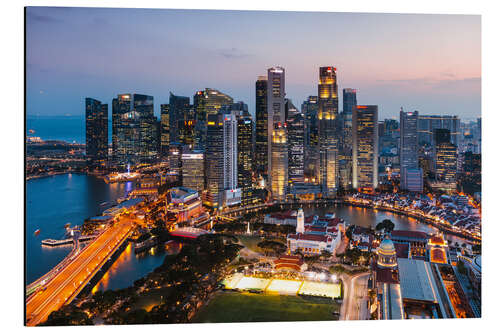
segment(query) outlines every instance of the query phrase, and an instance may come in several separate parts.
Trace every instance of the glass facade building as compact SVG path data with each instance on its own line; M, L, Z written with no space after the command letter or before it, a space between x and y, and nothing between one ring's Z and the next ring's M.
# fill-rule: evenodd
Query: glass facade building
M200 193L204 190L205 186L204 167L204 156L203 152L199 151L192 151L187 149L182 152L182 186L188 188L198 191Z
M282 201L286 199L288 180L288 153L287 130L286 123L281 123L277 122L274 126L272 137L272 146L271 156L272 160L271 179L272 180L271 187L272 198L275 200Z
M108 104L103 104L98 100L90 98L86 98L85 101L86 129L86 156L90 165L93 166L105 166L108 156Z
M268 184L268 188L272 190L273 178L273 159L272 155L273 147L273 139L275 127L276 124L283 126L286 120L285 115L285 70L281 67L273 67L268 69L267 88L267 104L268 120L267 124L268 132L268 159L267 164Z
M377 126L378 120L378 106L374 105L358 105L353 113L353 152L352 159L353 163L352 182L353 189L364 188L369 188L374 189L378 187L378 130Z
M182 135L185 131L184 130L185 120L189 112L190 106L190 101L189 97L181 96L177 96L170 92L169 103L169 131L170 129L169 142L172 143L182 143Z
M194 131L194 146L198 149L205 149L207 140L207 120L209 115L215 115L219 113L224 106L229 106L233 104L233 98L215 89L207 88L204 90L196 92L193 99L194 119L195 126Z
M338 138L338 92L336 72L336 68L329 66L327 67L320 67L319 72L318 97L319 142L319 172L317 177L322 188L323 195L329 197L336 195L338 172L338 155L339 151Z
M418 174L423 175L414 171L419 168L418 154L418 118L419 116L418 111L410 112L404 112L401 108L400 115L400 160L401 188L409 191L417 186L411 186L406 182L411 179L413 183ZM407 175L408 170L412 170L411 175ZM419 192L421 192L421 186L418 186Z

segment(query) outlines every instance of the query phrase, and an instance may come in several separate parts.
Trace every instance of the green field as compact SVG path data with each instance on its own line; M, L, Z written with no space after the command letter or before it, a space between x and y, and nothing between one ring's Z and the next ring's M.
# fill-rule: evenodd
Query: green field
M198 312L192 320L195 323L213 323L246 322L283 321L316 321L335 320L332 311L339 311L339 305L328 299L305 299L298 296L243 293L231 292L219 292L211 301Z
M238 235L237 237L244 246L253 251L259 253L263 253L263 250L256 245L263 240L260 238L262 237L256 236Z
M255 252L262 254L264 254L264 250L256 245L263 240L260 236L238 235L237 238L241 241L242 245ZM276 238L272 237L269 237L265 239L268 240L273 240L279 242L286 243L285 239Z

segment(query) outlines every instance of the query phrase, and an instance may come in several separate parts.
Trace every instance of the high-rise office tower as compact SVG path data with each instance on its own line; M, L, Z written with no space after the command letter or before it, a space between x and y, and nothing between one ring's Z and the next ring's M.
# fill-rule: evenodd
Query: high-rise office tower
M207 118L207 139L205 152L206 168L205 166L206 180L206 185L207 191L205 200L205 204L215 208L222 205L224 185L224 126L222 114L210 114Z
M103 104L98 100L90 98L86 98L85 101L86 127L86 156L90 165L93 166L102 166L106 164L108 155L108 104Z
M374 189L378 187L378 135L377 131L378 115L378 105L358 105L354 110L352 119L353 123L353 154L352 158L353 164L353 170L352 174L353 178L352 183L353 188L369 188Z
M161 112L161 116L160 120L161 124L160 143L160 153L162 157L164 157L168 156L170 140L170 128L169 111L170 107L169 104L161 104L160 108Z
M253 145L253 123L251 115L247 112L237 116L238 127L237 132L237 150L238 158L237 156L238 183L237 187L241 189L241 205L248 205L252 204L254 199L252 182L253 166L253 154L252 149Z
M339 126L342 133L339 138L339 181L344 188L350 188L352 184L352 114L353 110L357 105L357 89L347 88L343 90L343 110L339 119L341 124Z
M268 172L268 189L272 189L273 179L272 181L273 171L273 159L271 153L273 149L272 147L273 141L273 135L275 128L275 124L283 126L286 120L285 117L285 70L281 67L273 67L268 69L267 92L267 103L268 121L267 125L268 129L268 166L267 164Z
M287 120L299 113L299 110L296 108L291 99L285 98L285 121L289 121Z
M357 105L357 89L347 88L343 90L343 101L342 124L343 136L342 145L342 150L350 154L352 147L352 114L353 110Z
M195 125L196 121L195 116L196 118L194 106L191 104L184 115L184 120L179 133L179 139L182 145L186 145L190 147L193 147L195 143L195 134L196 136Z
M456 185L456 177L458 165L457 162L458 159L457 148L451 141L451 135L449 130L445 129L437 129L434 131L435 153L436 166L435 167L437 180L443 182L448 185Z
M241 203L241 190L238 186L238 149L237 151L238 126L237 119L235 114L225 114L223 117L223 172L224 186L224 204L229 206Z
M315 179L319 171L316 169L319 165L318 135L319 134L318 111L318 96L309 96L307 100L302 103L302 113L304 114L305 128L305 151L304 172L306 177Z
M268 151L268 130L267 125L268 121L267 106L267 76L259 76L255 84L256 92L256 108L255 115L256 119L255 142L255 165L256 169L260 174L267 173Z
M194 146L198 149L205 149L207 137L207 123L208 115L213 115L218 114L222 107L224 106L233 104L233 98L215 89L205 88L205 90L197 91L194 96L193 100L195 116L195 141Z
M204 156L203 152L199 151L193 151L186 148L182 153L182 183L183 187L194 189L200 193L204 190L205 186L204 167Z
M274 125L274 129L272 134L271 145L272 150L270 155L272 160L273 167L270 171L272 199L282 201L286 199L288 180L288 155L287 128L285 123L276 122Z
M318 178L322 188L323 195L327 197L335 196L337 186L338 160L338 93L336 73L336 68L329 66L327 67L320 67L319 72L318 97L319 142L319 169Z
M419 168L418 153L418 111L410 112L404 112L401 107L400 116L400 163L401 185L402 189L411 190L415 189L407 183L407 180L412 180L413 185L415 182L414 178L424 173L419 173L414 170ZM417 188L421 191L421 187Z
M451 142L458 147L460 143L460 120L458 116L440 115L419 115L418 134L418 143L422 145L426 144L432 146L436 143L432 142L434 138L433 135L435 129L448 129L450 132Z
M181 96L177 96L170 92L169 103L169 115L170 143L181 143L181 134L183 134L186 115L189 111L190 107L190 101L189 97Z
M157 119L154 115L154 107L153 96L138 94L133 94L133 105L135 112L137 112L139 116L139 124L140 128L139 139L139 153L141 162L151 162L157 158L157 148L158 144L157 139Z
M168 153L169 169L170 173L177 175L181 175L181 167L182 159L181 161L182 155L182 149L179 143L171 143L169 146L169 155Z
M288 158L288 177L290 182L304 182L304 157L305 141L304 128L305 130L304 121L304 117L299 112L292 115L289 112L289 117L287 122L288 142L289 147Z
M357 90L355 89L350 88L346 88L344 89L343 90L343 113L349 114L351 115L350 120L352 120L352 114L353 110L357 105ZM349 120L349 116L345 118Z
M434 139L434 143L436 147L441 144L444 143L451 143L451 135L450 130L442 128L438 128L433 130Z
M140 115L134 108L134 103L133 99L134 95L130 94L119 94L112 102L112 145L113 159L116 164L123 168L130 164L135 164L139 162L141 158L140 143L141 130L140 119Z

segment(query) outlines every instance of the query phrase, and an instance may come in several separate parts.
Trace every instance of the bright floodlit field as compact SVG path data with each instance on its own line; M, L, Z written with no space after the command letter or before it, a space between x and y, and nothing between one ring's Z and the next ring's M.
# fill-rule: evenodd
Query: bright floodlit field
M241 273L236 273L227 278L222 282L226 288L230 289L234 289L243 277L243 274Z
M296 294L298 291L300 287L302 282L300 281L286 280L282 280L276 279L271 282L266 290L266 291L271 292L275 292L287 294Z
M323 283L319 282L305 281L300 290L299 293L300 294L318 296L324 296L334 298L340 297L341 292L339 284Z
M230 292L218 292L214 298L195 315L191 322L198 323L217 323L240 322L257 322L280 321L316 321L337 320L332 314L333 311L339 311L340 306L330 299L306 299L299 296L291 295L261 294L257 294Z
M270 281L269 279L265 279L249 277L243 277L241 279L236 286L236 288L241 289L260 289L262 290L266 288Z

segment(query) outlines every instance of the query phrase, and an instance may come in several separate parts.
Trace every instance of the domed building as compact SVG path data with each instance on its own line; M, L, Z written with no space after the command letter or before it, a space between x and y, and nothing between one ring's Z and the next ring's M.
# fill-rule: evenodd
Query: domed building
M377 250L377 263L378 267L383 268L397 268L396 254L396 250L393 242L387 236L380 244Z

